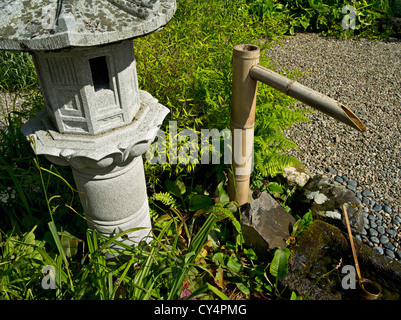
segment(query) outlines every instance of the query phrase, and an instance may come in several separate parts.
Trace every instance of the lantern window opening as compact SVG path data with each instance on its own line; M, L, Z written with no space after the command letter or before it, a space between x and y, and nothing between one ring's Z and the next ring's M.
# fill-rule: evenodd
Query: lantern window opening
M102 56L98 57L89 59L90 66L94 88L95 92L96 92L102 89L111 89L110 86L110 82L109 71L107 63L107 59L106 56Z

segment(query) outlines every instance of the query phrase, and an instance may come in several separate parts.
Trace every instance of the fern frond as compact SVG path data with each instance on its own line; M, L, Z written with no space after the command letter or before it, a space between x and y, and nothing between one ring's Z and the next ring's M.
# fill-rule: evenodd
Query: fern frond
M299 165L302 163L294 157L290 156L280 153L272 151L273 152L264 152L258 151L260 152L255 152L255 169L260 172L261 175L265 177L273 177L282 172L284 168L291 166Z
M169 192L159 192L154 194L153 194L151 198L149 198L153 201L158 201L162 203L163 205L168 206L172 208L176 208L176 201Z

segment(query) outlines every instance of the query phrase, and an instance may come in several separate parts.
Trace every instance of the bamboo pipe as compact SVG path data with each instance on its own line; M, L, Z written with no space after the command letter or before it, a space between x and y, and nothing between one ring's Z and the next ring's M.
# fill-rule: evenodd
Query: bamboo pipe
M289 79L273 71L258 65L251 68L250 72L250 76L254 79L264 83L320 111L362 132L366 130L366 126L362 122L350 109L333 99L321 93L307 87L306 87L294 80Z
M229 184L229 196L231 200L236 200L240 206L249 202L248 198L250 178L252 162L253 140L257 90L257 81L250 76L250 69L259 63L260 49L256 46L244 44L235 46L233 52L233 72L232 95L231 124L231 129L233 145L232 153L233 157L232 165L234 177L230 175Z
M362 132L366 130L366 126L362 122L348 107L325 95L302 85L294 80L289 79L273 71L259 65L260 50L258 46L244 44L235 46L233 52L233 72L232 95L231 124L231 129L233 140L233 160L232 158L233 176L229 175L229 196L231 201L236 200L240 206L249 202L249 186L252 163L253 141L255 118L257 87L257 81L262 82L342 122Z

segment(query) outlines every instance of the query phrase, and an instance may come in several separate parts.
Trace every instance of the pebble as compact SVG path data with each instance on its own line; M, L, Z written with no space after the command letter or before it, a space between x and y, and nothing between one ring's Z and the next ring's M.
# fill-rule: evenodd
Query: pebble
M387 228L385 231L386 231L386 233L393 237L394 237L398 234L397 233L395 230Z
M387 256L392 259L396 258L395 257L395 255L393 251L388 249L385 249L386 256Z
M390 243L387 243L382 246L385 247L387 249L394 251L395 250L395 246L394 245Z
M376 229L372 228L370 228L369 231L369 235L372 236L377 237L379 233Z
M385 235L382 235L380 238L380 243L385 244L389 242L389 238Z
M368 200L365 196L362 200L362 203L366 205L369 205L370 202L369 199Z
M376 212L380 212L382 210L382 206L380 204L376 203L375 204L373 208L374 211Z
M393 225L399 225L400 223L401 222L397 219L392 219L392 221L391 221Z
M365 189L362 193L362 196L367 197L372 197L373 195L371 191L366 189L366 191Z
M392 213L392 210L390 206L386 205L385 206L384 204L383 209L386 213Z
M384 253L384 251L382 247L376 246L372 248L374 249L372 250L374 250L381 254L382 256Z
M380 220L384 219L383 218L383 216L379 213L381 212L375 212L376 217Z
M335 181L339 183L343 183L344 182L342 178L338 176L336 176L334 177L334 181Z
M380 243L380 240L376 237L374 236L369 239L374 243Z
M377 227L378 234L379 233L381 234L385 233L385 228L384 227L380 225L380 226Z

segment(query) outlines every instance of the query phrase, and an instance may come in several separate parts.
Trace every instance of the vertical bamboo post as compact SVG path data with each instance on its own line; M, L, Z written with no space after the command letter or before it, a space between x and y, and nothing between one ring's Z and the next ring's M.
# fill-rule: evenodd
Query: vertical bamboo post
M229 192L230 200L236 200L240 206L244 204L248 203L250 178L252 163L253 144L257 88L257 80L252 79L250 75L250 69L259 63L260 51L259 47L253 45L243 44L234 47L233 54L233 72L232 95L231 124L232 142L233 140L232 161L233 174L229 178Z

